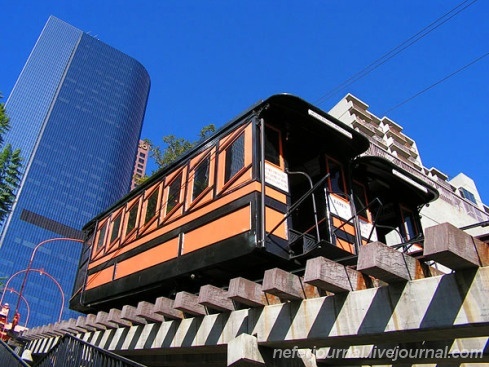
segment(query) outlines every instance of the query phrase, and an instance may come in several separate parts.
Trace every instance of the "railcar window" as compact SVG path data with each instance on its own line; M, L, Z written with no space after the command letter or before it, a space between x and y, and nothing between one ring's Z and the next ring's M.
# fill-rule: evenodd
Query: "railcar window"
M409 240L415 238L418 234L419 233L415 222L413 213L405 208L401 208L402 217L404 230L405 232L404 234L406 238L406 240Z
M280 167L280 132L266 125L265 132L265 159L270 162Z
M329 188L332 193L341 194L346 193L344 180L343 169L341 164L327 157L328 173L330 174L329 179Z
M182 174L179 174L172 182L169 186L168 199L166 213L168 214L180 201L180 193L182 182Z
M112 226L112 230L110 239L110 243L113 243L118 237L119 239L119 233L122 215L120 213L113 221Z
M195 174L193 183L192 200L194 200L208 187L209 183L209 170L210 158L209 156L199 163L199 164L195 170Z
M226 148L225 153L225 176L224 183L226 183L240 171L244 166L244 160L245 148L244 144L245 140L244 138L244 134L241 134L230 146Z
M97 253L104 245L105 236L107 229L108 225L108 221L107 221L99 228L99 232L96 249Z
M133 205L129 211L129 215L127 225L126 231L126 235L132 231L135 228L136 224L137 217L139 206L139 202L138 202L134 205Z
M145 217L145 224L149 222L156 214L156 210L159 192L159 188L151 194L147 200L146 212Z
M367 205L367 200L365 188L364 186L357 182L353 182L353 187L354 201L356 212L357 210L358 215L366 219L368 219L367 210L365 209Z

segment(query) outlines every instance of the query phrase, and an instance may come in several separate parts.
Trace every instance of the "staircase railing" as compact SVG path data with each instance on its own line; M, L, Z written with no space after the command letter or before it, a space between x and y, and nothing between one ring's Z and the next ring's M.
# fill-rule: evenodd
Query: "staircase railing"
M50 351L32 366L39 367L96 367L100 366L109 367L146 367L143 365L113 353L94 346L71 335L65 334Z
M21 357L12 350L9 345L7 345L4 341L0 340L0 366L17 367L29 367L29 364L28 364L21 359Z

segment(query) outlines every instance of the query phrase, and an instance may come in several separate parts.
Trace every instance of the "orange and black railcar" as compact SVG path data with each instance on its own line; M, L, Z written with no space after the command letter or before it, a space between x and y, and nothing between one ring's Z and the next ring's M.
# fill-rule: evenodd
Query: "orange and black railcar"
M321 255L345 263L354 263L359 246L376 240L415 251L423 244L418 208L437 197L436 191L412 175L382 158L365 156L370 142L364 135L296 96L275 95L252 107L173 163L160 170L146 182L87 224L84 229L86 236L70 307L86 313L146 300L152 302L159 296L170 296L181 289L196 292L202 284L225 285L232 278L239 276L253 280L260 279L264 270L277 266L290 271L300 271L309 257Z

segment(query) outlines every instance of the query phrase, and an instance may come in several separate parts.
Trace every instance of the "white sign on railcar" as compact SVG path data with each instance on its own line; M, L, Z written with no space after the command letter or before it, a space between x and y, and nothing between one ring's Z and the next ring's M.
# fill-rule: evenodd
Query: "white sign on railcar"
M329 209L331 213L345 220L349 220L351 218L352 214L351 207L349 203L333 195L329 195L328 197L329 203Z
M276 167L266 163L265 166L265 182L277 188L288 193L289 191L288 182L288 178L287 174Z

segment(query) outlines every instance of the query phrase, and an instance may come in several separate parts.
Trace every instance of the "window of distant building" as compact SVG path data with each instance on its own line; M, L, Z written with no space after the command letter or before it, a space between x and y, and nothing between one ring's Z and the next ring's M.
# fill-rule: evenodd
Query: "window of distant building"
M470 201L475 204L477 204L476 199L473 193L472 193L466 189L460 186L459 191L462 197Z

